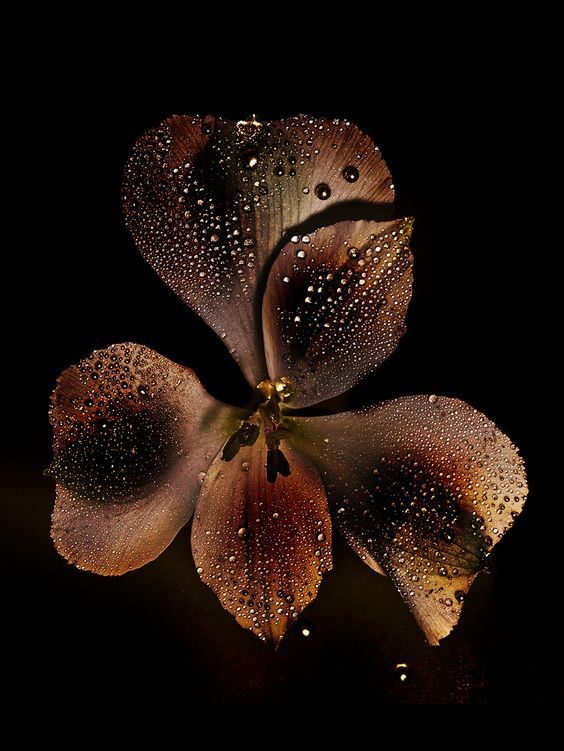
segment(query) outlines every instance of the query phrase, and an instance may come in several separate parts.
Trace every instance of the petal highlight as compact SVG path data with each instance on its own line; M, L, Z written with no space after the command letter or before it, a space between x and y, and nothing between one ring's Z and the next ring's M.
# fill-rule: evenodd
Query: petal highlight
M465 596L492 549L518 516L526 499L527 487L523 462L511 442L489 419L462 401L444 397L412 396L389 401L365 410L326 417L296 418L299 448L313 456L323 478L334 517L347 540L366 563L377 570L381 567L394 581L431 644L437 644L457 623Z
M295 238L282 249L271 268L263 304L263 330L268 369L271 377L288 376L295 391L289 403L294 408L310 406L347 391L386 359L394 350L405 329L405 318L412 291L412 257L409 247L412 224L410 218L385 222L344 222L317 230L305 238Z
M123 203L127 224L139 249L163 280L222 337L253 387L266 375L262 351L261 334L253 324L258 281L266 261L287 230L333 204L352 200L391 204L394 196L390 173L375 144L349 122L299 116L271 123L231 122L212 117L172 116L138 140L124 174Z
M52 537L59 553L79 568L105 575L118 575L141 566L157 557L172 541L179 530L190 518L200 486L199 474L206 471L212 458L237 421L235 410L216 401L206 393L193 372L140 345L127 343L99 350L62 373L53 394L50 419L53 428L54 460L50 471L57 483L57 497L52 520Z
M266 474L267 453L265 443L261 438L255 446L242 448L236 458L228 463L216 458L207 474L197 505L192 528L192 549L201 579L214 590L224 608L233 615L241 626L250 630L263 640L278 643L293 620L316 596L323 574L331 569L331 524L323 485L315 468L288 445L284 445L284 454L289 464L290 474L286 476L278 475L274 482L268 482Z

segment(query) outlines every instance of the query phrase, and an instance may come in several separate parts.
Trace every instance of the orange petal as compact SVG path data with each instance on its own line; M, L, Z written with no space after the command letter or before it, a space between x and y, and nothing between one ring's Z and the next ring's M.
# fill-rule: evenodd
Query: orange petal
M178 365L143 346L127 343L99 350L62 373L53 394L50 418L54 435L54 461L50 471L57 481L57 498L52 520L52 537L58 552L79 568L105 575L117 575L141 566L157 557L172 541L179 530L190 518L200 486L199 474L206 471L212 458L237 422L234 410L216 401L204 391L193 371Z
M385 222L344 222L312 232L308 237L308 243L290 241L277 256L270 273L263 304L263 326L267 365L271 377L288 376L295 393L289 403L293 407L307 407L347 391L386 359L394 350L405 329L405 318L412 291L412 257L409 247L412 223L408 218Z
M382 567L395 583L431 644L435 644L449 633L459 619L462 603L476 574L484 567L486 557L521 512L527 493L524 465L512 443L490 420L464 402L446 397L411 396L386 402L365 410L326 417L299 418L297 445L315 457L326 487L334 518L350 544L366 563L377 570Z
M364 201L391 205L394 195L389 171L374 143L351 123L299 116L271 123L234 123L211 117L172 116L140 138L126 167L123 189L125 214L128 226L142 254L177 295L201 315L224 340L253 386L266 376L259 329L255 326L254 308L257 304L257 284L268 257L280 242L284 232L332 205L346 201Z
M244 447L233 461L226 463L217 458L210 467L198 501L192 528L192 546L195 562L202 580L214 590L224 608L234 615L240 625L250 630L262 639L277 644L292 621L316 596L323 574L331 568L331 524L323 485L315 468L288 445L284 445L284 453L290 465L290 475L286 477L279 475L274 483L266 480L266 446L261 438L254 447Z

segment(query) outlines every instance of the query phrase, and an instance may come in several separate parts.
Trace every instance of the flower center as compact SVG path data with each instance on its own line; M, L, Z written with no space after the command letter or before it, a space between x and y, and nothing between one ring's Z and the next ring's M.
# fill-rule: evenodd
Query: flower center
M284 376L273 380L267 379L260 382L256 387L262 398L256 410L247 420L243 421L237 431L232 434L224 446L221 455L222 461L231 461L243 446L252 446L257 440L262 432L267 448L266 474L269 482L275 482L278 475L288 476L291 470L288 462L280 447L280 443L289 436L290 430L283 417L279 404L291 398L293 391L290 380Z

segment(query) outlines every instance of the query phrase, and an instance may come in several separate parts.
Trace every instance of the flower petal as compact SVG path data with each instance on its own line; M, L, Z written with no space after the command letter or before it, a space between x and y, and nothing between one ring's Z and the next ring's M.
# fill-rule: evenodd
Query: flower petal
M218 457L211 465L198 500L192 528L192 548L199 575L215 592L224 608L233 615L241 626L250 630L262 639L277 644L292 621L315 597L323 574L331 568L331 524L323 485L315 468L290 447L285 445L283 450L290 467L290 475L279 475L274 482L267 482L266 469L267 453L264 441L260 439L254 447L243 447L235 459L227 464Z
M140 345L127 343L100 350L64 371L53 394L50 418L54 434L54 461L50 471L57 481L57 498L52 521L52 537L58 552L79 568L105 575L117 575L141 566L157 557L171 542L178 531L190 518L200 486L199 474L206 471L212 458L237 421L235 410L216 401L206 393L193 372Z
M276 122L259 124L255 121L235 123L211 117L172 116L140 138L126 168L123 188L125 219L139 249L163 280L223 338L253 386L265 376L260 335L254 324L257 282L265 263L285 231L335 203L356 200L392 204L394 196L390 173L374 143L351 123L298 116Z
M395 582L431 644L435 644L449 633L458 620L465 595L494 545L511 526L523 507L527 490L523 461L509 439L486 417L462 401L444 397L411 396L386 402L365 410L326 417L296 418L299 434L297 445L315 457L327 490L332 512L346 538L367 564L381 566Z
M309 235L307 243L290 241L280 252L271 268L263 304L263 329L268 370L271 378L288 376L295 390L289 405L296 408L310 406L347 391L386 359L394 350L405 329L405 318L412 291L412 257L409 247L412 223L409 218L385 222L344 222L317 230Z

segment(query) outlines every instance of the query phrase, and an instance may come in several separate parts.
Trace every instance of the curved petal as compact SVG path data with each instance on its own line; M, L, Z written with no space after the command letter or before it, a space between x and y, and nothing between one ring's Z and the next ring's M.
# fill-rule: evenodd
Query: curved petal
M57 481L57 497L52 520L52 537L59 553L79 568L105 575L117 575L141 566L157 557L171 542L178 531L190 518L200 486L199 474L206 471L212 458L237 421L235 410L216 401L206 393L193 372L140 345L127 343L99 350L62 373L53 394L50 415L54 436L54 460L49 472Z
M385 360L394 350L405 329L405 318L412 291L412 257L409 247L412 219L401 219L387 222L344 222L317 230L309 235L307 243L290 241L280 252L271 268L263 304L263 329L268 370L271 378L288 376L295 391L289 405L296 408L309 406L345 392Z
M201 579L214 590L224 608L233 615L241 626L250 630L263 640L278 643L292 620L315 598L323 574L331 568L331 524L323 485L315 468L288 445L284 447L284 454L289 463L290 473L286 476L278 475L275 482L268 482L266 473L267 451L262 438L255 446L242 448L235 460L227 463L218 458L212 464L203 485L197 505L192 528L192 550Z
M388 168L371 140L348 122L299 116L271 123L243 122L235 123L212 117L172 116L140 138L126 168L123 187L124 207L127 224L142 254L176 294L199 314L224 340L253 386L265 377L261 340L253 321L258 279L266 261L285 231L335 203L354 200L392 204L394 195Z
M509 528L522 509L527 490L524 466L515 446L489 419L462 401L445 397L411 396L386 402L365 410L326 417L296 418L298 446L313 456L324 480L334 517L351 545L367 564L377 569L381 566L394 581L431 644L446 636L457 622L465 595L492 548Z

